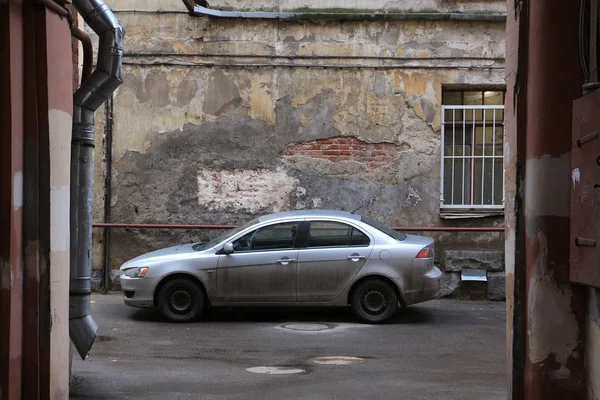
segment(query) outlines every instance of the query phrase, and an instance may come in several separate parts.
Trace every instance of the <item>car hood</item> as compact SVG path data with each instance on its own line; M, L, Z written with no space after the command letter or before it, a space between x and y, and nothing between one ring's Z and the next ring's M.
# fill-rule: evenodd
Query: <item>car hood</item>
M139 266L146 266L160 262L162 262L185 258L189 257L198 253L193 248L197 243L175 246L158 250L143 254L128 261L122 265L120 269L122 269Z

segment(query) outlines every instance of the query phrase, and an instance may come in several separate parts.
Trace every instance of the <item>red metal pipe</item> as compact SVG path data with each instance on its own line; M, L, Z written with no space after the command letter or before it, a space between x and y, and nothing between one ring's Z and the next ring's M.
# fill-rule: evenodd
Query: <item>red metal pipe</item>
M219 225L201 224L197 225L191 224L135 224L113 223L94 223L93 228L119 228L142 229L187 229L210 230L232 229L236 227L236 225ZM443 232L504 232L504 227L393 227L391 228L397 231L410 231Z
M397 231L407 231L422 232L420 231L429 232L504 232L504 227L393 227L391 228Z
M58 4L52 0L37 0L38 4L42 5L50 10L55 13L62 17L69 17L69 11Z
M81 83L83 84L87 78L91 75L93 66L93 47L92 42L89 36L84 32L78 28L72 25L71 33L74 38L78 40L82 43L83 51L83 67L82 72Z
M83 57L84 55L83 67L81 83L83 83L91 74L93 66L93 46L90 37L83 31L76 27L76 20L75 15L68 10L52 0L37 0L38 4L42 5L60 16L66 18L71 26L71 32L72 36L81 42L83 47Z
M188 224L135 224L113 223L94 223L93 226L95 228L121 228L144 229L197 229L201 230L232 229L236 227L236 225L216 225L204 224L200 225Z

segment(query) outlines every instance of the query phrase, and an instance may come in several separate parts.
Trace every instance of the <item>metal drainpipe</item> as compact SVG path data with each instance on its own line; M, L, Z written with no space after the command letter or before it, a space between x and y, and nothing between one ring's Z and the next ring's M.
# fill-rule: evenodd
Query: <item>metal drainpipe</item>
M366 12L362 13L342 12L278 12L280 11L266 12L225 11L209 8L207 3L202 0L196 0L192 9L191 0L182 0L192 15L207 16L225 18L260 19L297 20L331 20L335 21L344 20L429 20L436 21L445 20L479 22L506 22L506 14L463 13L449 12L424 12L420 13L404 12Z
M101 0L74 0L73 5L93 31L99 36L99 45L96 69L74 94L71 166L71 192L70 231L71 235L69 329L71 338L82 359L85 359L95 339L98 328L90 313L92 234L93 179L94 155L94 113L108 98L123 81L122 72L122 64L124 29L107 5Z

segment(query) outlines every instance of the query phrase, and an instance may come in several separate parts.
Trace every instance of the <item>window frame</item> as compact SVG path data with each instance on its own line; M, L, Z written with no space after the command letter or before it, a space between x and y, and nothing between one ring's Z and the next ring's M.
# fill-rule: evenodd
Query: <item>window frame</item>
M482 214L500 215L504 213L505 203L505 191L504 187L505 177L504 155L496 156L496 129L502 125L502 147L505 142L505 124L504 105L457 105L442 104L441 109L440 203L441 214L462 214L467 218L471 213ZM471 141L475 140L475 133L478 125L483 126L483 134L482 151L480 155L472 151L467 156L463 142L463 152L459 155L455 155L456 145L456 129L457 125L463 125L463 141L467 139L464 135L466 125L470 125ZM485 92L502 92L504 101L505 90L494 87L461 87L461 88L442 88L442 103L445 93L461 92L462 103L464 103L464 92L482 92L482 104L485 103ZM461 188L463 195L461 204L454 204L455 175L454 164L455 159L463 159L463 184ZM502 159L502 194L500 204L494 204L495 197L496 163L498 159ZM446 173L446 162L449 159L453 160L451 180L452 198L449 202L445 199L449 195L445 193ZM452 154L446 154L446 125L452 126L453 135ZM477 159L481 159L482 170L481 177L481 191L476 191L476 182L475 163ZM469 162L469 190L471 194L467 200L464 195L465 187L465 161ZM489 144L485 138L488 127L492 129L492 155L486 155L485 146ZM485 168L487 159L491 160L492 169L491 182L485 179ZM491 204L485 204L484 197L486 193L486 181L491 187ZM485 110L494 110L492 122L488 121L485 115ZM456 111L462 111L463 115L461 122L455 119ZM453 120L446 120L446 113L452 109ZM466 121L466 114L470 109L474 119ZM502 110L502 120L496 120L497 110ZM482 110L482 119L476 119L477 110ZM475 196L481 194L481 202L476 201ZM470 148L474 148L474 143L471 143Z

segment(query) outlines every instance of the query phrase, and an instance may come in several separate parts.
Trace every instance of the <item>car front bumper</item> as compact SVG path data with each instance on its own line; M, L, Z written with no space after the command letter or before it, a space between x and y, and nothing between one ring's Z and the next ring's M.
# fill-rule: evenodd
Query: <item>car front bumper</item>
M158 278L142 277L144 278L131 278L125 275L121 272L120 279L121 287L124 303L127 305L135 307L143 307L145 308L154 306L154 290L158 282Z

